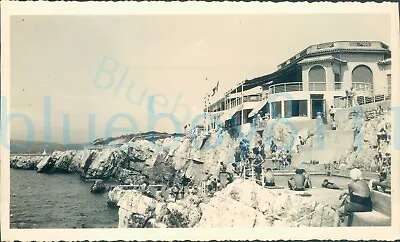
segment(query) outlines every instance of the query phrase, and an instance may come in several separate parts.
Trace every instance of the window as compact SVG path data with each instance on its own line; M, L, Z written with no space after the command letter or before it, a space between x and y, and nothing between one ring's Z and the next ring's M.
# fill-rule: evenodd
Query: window
M334 80L335 90L341 90L341 83L342 85L340 78L340 74L338 73L334 73Z
M285 114L285 118L296 117L307 117L307 100L292 100L288 101L285 101L284 106Z
M357 91L361 91L368 90L372 89L373 81L373 74L371 70L368 66L363 65L359 65L353 69L352 76L352 81L353 85L352 85L355 89Z
M271 118L280 118L282 117L281 102L282 101L275 101L277 102L272 102L271 105Z
M310 70L308 74L309 86L309 90L312 91L325 91L326 89L326 74L325 70L322 66L316 65L318 66L313 66Z

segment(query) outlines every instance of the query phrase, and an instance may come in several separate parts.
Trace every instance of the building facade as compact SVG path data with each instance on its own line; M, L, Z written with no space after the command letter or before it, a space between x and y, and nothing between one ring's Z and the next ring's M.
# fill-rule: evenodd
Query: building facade
M356 94L359 101L378 97L391 98L391 52L386 44L379 41L337 41L312 45L278 65L278 69L273 73L252 79L243 81L224 94L214 99L205 111L215 116L215 119L229 126L235 126L250 122L259 113L262 117L268 116L273 119L280 118L289 118L293 120L315 119L318 112L326 115L330 106L338 108L344 107L342 102L347 96L347 92L351 91Z

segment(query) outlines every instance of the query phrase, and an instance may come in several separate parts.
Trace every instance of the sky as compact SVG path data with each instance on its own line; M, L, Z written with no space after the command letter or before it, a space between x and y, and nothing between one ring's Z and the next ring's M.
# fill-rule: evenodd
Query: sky
M239 82L274 72L279 64L312 44L341 40L378 40L390 45L390 15L341 14L318 15L189 15L151 16L147 15L115 16L11 16L11 55L11 89L10 93L11 119L11 139L45 141L64 143L80 143L89 142L96 138L154 130L164 132L182 132L184 124L201 122L205 94L210 92L219 80L219 92L225 92Z

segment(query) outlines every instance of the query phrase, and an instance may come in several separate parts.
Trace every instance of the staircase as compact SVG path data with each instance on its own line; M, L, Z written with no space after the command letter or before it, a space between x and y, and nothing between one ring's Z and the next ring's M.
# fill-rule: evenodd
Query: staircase
M324 132L324 136L322 140L318 140L316 136L313 136L308 139L305 145L299 147L299 153L293 153L292 159L293 165L299 165L304 162L309 162L313 160L319 161L320 164L325 164L329 163L338 158L344 151L353 148L353 130L330 130L326 129Z

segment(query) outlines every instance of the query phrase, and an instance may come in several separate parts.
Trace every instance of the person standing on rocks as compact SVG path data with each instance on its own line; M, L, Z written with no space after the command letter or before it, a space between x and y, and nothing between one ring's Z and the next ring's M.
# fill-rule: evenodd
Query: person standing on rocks
M255 161L254 169L256 181L257 184L262 185L261 177L262 171L262 165L264 162L264 160L259 157L257 157Z
M275 140L271 140L271 143L270 148L271 154L275 154L275 153L277 150L277 146L274 141Z

